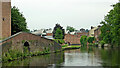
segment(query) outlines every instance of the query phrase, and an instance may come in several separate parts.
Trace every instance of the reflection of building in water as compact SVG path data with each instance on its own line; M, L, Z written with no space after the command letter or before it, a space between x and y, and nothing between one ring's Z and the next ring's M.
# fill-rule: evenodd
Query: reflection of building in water
M11 36L11 4L10 0L0 0L0 39L3 38L5 38Z

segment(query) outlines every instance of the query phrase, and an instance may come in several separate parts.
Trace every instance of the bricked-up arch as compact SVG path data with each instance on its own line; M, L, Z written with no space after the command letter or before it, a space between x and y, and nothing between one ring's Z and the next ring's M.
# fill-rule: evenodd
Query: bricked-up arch
M26 48L29 53L30 51L30 46L28 42L27 41L24 43L23 52L27 51L24 49Z
M61 50L61 46L57 43L55 41L44 38L40 36L35 35L30 33L22 32L20 32L16 34L11 36L10 37L6 39L1 42L0 43L1 45L2 43L1 47L2 45L2 53L4 53L8 51L10 49L14 50L21 51L23 52L23 48L26 41L29 43L30 52L43 51L45 47L46 48L49 48L50 50L50 52L55 52L57 50Z

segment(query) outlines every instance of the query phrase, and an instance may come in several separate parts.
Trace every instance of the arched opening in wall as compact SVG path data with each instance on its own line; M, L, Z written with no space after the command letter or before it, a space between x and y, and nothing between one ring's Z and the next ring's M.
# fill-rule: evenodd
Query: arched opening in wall
M29 53L30 51L30 47L28 46L30 46L28 42L26 41L24 44L23 52L25 53Z

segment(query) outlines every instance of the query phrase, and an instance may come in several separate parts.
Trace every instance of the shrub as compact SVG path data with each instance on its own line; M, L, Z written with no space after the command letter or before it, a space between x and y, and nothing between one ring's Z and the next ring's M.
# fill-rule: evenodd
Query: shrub
M93 46L93 43L90 43L87 45L92 46Z
M93 43L94 40L95 42L95 38L93 37L88 37L87 40L89 43Z
M80 41L82 46L86 46L87 44L87 36L83 36L85 35L81 36L81 37Z
M103 41L104 40L100 41L101 46L102 46L106 43Z

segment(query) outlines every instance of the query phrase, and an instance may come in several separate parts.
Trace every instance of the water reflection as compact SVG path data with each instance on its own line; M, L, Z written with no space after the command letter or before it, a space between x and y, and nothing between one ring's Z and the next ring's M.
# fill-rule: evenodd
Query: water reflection
M29 58L22 60L14 61L1 64L4 66L2 67L7 66L29 66L27 67L34 66L43 66L47 68L52 68L56 67L59 68L63 68L65 66L101 66L101 68L104 68L104 66L116 66L120 66L120 58L119 60L120 55L119 52L120 54L120 49L116 48L110 49L112 48L107 48L101 49L103 48L89 47L84 47L80 49L70 50L63 51L65 52L63 53L64 52L57 53L46 55L38 56ZM61 67L58 66L63 66ZM116 67L112 67L114 68Z
M62 52L58 52L60 53L56 53L45 55L33 57L24 59L25 60L18 60L5 63L1 64L4 66L2 67L7 66L41 66L45 67L50 66L54 64L59 64L63 62L64 62L64 53Z
M86 51L83 51L79 49L75 50L65 51L65 62L61 65L64 66L101 66L101 64L97 62L99 61L100 63L100 58L95 56L94 52L88 53L87 49Z
M99 50L99 51L101 55L101 58L103 62L102 64L101 62L102 66L119 66L120 68L120 49L116 48L111 48L113 49L108 48L107 49L103 49Z

